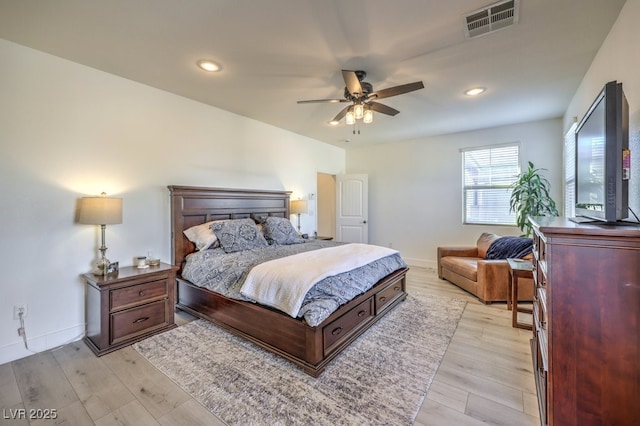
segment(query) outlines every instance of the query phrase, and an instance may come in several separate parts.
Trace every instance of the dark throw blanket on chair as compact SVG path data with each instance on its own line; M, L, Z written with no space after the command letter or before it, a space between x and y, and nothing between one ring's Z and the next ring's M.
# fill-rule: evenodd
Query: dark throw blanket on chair
M487 259L498 259L517 258L521 258L532 252L532 246L533 242L531 238L519 237L511 237L507 236L505 237L501 237L491 243L485 257Z

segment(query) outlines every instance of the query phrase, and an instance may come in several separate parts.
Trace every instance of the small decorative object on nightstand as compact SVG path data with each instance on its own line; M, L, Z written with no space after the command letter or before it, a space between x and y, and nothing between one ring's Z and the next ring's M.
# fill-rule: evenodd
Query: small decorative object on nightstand
M119 262L112 262L108 265L106 273L109 275L113 274L117 274L119 270Z
M99 276L89 273L83 275L87 285L86 307L87 327L85 341L95 354L99 356L131 344L156 333L175 327L174 318L175 283L177 267L162 263L155 267L143 269L134 266L120 268L116 276Z

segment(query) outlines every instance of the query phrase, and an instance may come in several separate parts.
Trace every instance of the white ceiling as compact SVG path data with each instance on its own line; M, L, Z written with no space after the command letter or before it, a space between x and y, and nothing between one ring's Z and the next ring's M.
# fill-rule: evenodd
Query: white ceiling
M561 116L617 16L625 0L520 0L519 24L469 41L463 35L463 16L496 1L490 0L73 0L0 0L0 37L42 51L339 146L357 145L389 142ZM375 90L421 80L425 89L380 101L402 112L394 117L376 114L374 124L360 125L361 135L353 135L352 125L328 126L328 122L345 104L296 104L297 100L342 97L344 86L340 69L365 70ZM221 73L207 74L194 65L201 58L214 59L224 66ZM473 99L462 93L473 86L487 86L486 93Z

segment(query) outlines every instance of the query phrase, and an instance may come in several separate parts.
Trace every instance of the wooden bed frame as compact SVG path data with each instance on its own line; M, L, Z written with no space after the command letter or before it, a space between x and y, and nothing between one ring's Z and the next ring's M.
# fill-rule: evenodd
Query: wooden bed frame
M373 288L344 305L318 326L312 328L303 320L293 318L276 310L257 304L235 300L194 285L182 278L180 273L186 256L195 250L194 245L184 236L183 231L192 226L214 220L272 216L289 218L289 191L248 190L176 186L169 186L172 217L171 223L173 264L179 267L176 292L176 308L205 319L272 352L281 356L300 366L310 375L317 377L331 360L393 307L406 298L406 275L408 268L396 271L379 281Z

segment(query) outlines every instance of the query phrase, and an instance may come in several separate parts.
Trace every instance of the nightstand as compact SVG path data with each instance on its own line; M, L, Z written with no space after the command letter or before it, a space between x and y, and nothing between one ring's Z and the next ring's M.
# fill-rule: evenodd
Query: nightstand
M177 267L162 263L160 265L141 269L134 267L124 267L114 274L106 276L97 276L89 273L82 275L87 284L86 307L87 328L84 342L99 356L131 344L159 332L174 328L174 309L176 273Z

